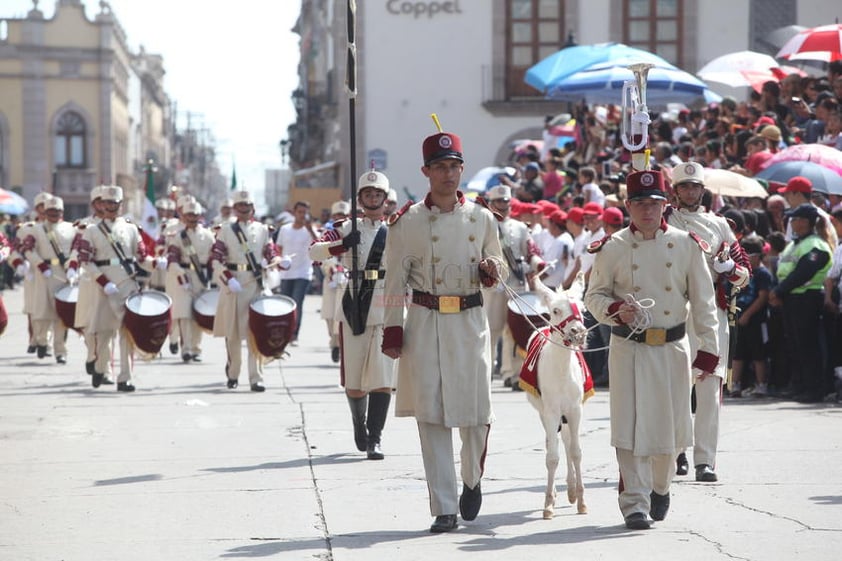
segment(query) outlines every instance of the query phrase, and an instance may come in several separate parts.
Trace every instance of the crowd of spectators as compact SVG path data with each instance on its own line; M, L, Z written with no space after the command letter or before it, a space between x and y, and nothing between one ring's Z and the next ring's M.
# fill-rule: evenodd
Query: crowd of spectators
M813 317L823 398L834 393L842 381L842 336L839 288L842 277L842 251L837 241L842 227L842 191L827 193L813 189L810 182L799 179L787 189L786 183L761 182L770 194L765 198L722 197L708 190L705 200L706 209L726 216L757 270L751 287L739 300L740 311L735 319L741 334L751 324L751 337L759 337L760 356L740 346L729 390L732 397L755 396L804 397L799 368L806 350L793 345L797 338L786 329L788 308L779 304L789 286L779 287L778 261L793 239L792 218L807 215L795 209L805 204L817 210L816 227L808 233L822 237L833 256L822 292L823 302ZM551 241L564 238L564 248L574 239L566 272L554 271L554 279L567 287L578 271L587 271L586 245L604 233L608 219L614 228L626 224L624 175L630 171L630 157L620 141L620 108L580 106L575 109L576 133L567 143L552 137L552 116L545 120L544 146L528 145L514 153L498 180L512 188L513 204L511 215L527 222L544 251L559 246ZM726 169L753 178L776 152L794 144L821 144L842 151L842 121L839 104L842 99L842 60L829 64L826 77L790 75L778 82L768 81L744 101L727 98L699 109L683 109L675 113L653 114L650 132L651 168L662 170L669 181L671 168L691 160L710 168ZM603 371L595 371L595 379L607 383Z

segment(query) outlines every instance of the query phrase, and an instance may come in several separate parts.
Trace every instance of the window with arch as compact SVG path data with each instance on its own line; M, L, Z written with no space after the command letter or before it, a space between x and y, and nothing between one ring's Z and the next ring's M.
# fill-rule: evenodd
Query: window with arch
M506 51L506 61L507 91L508 97L542 97L542 93L524 83L525 72L533 65L562 48L566 40L564 29L564 0L506 0L506 34L507 38Z
M82 116L73 111L67 111L60 116L57 122L54 139L54 162L57 167L64 167L79 168L86 167L86 124Z
M682 40L684 35L682 22L684 15L684 0L624 0L623 5L623 43L633 47L640 48L656 54L681 68L683 60Z

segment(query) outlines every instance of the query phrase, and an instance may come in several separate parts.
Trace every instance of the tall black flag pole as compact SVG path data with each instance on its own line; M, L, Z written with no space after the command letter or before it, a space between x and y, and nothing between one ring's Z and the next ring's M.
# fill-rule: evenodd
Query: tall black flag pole
M356 235L357 228L357 200L356 185L357 173L356 168L355 99L357 94L356 73L355 19L356 15L356 0L347 0L347 48L346 87L349 97L350 166L351 222L351 232ZM351 296L355 302L358 296L360 280L358 247L354 244L352 251Z

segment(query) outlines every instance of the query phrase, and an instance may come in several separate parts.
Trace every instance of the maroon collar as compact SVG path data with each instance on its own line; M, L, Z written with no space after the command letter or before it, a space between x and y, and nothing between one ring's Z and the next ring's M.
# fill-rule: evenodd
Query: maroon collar
M457 193L457 205L464 205L466 200L463 193L457 189L456 195ZM428 192L424 200L424 205L430 210L434 205L431 201L430 193Z

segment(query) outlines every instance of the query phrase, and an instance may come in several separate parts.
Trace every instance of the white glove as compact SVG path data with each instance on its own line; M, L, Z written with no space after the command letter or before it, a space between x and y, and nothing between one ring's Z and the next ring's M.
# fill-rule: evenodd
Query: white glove
M715 272L720 274L725 273L730 273L734 270L735 266L735 262L729 257L725 260L721 262L718 258L713 260L713 268Z
M181 285L181 286L185 291L190 292L192 287L191 283L187 282L186 282Z
M283 270L287 270L290 268L292 261L291 257L287 256L282 256L280 259L279 267Z
M332 289L336 289L339 285L338 280L337 280L334 278L332 278L328 283L328 287Z
M46 278L51 278L52 274L52 270L48 268L43 271L42 272L43 277Z
M105 294L109 296L116 294L119 292L118 288L115 283L109 281L103 288Z
M155 267L160 270L166 270L168 265L168 261L165 257L160 257L155 259Z
M265 269L268 267L269 263L266 258L263 258L260 263L261 268Z
M17 266L16 271L16 275L22 277L26 276L27 273L29 269L29 263L25 261L21 264Z
M227 285L229 290L234 293L238 293L242 291L242 287L238 280L232 277L228 280Z
M75 283L78 279L78 271L74 268L69 268L66 272L66 277L68 282L72 284Z

